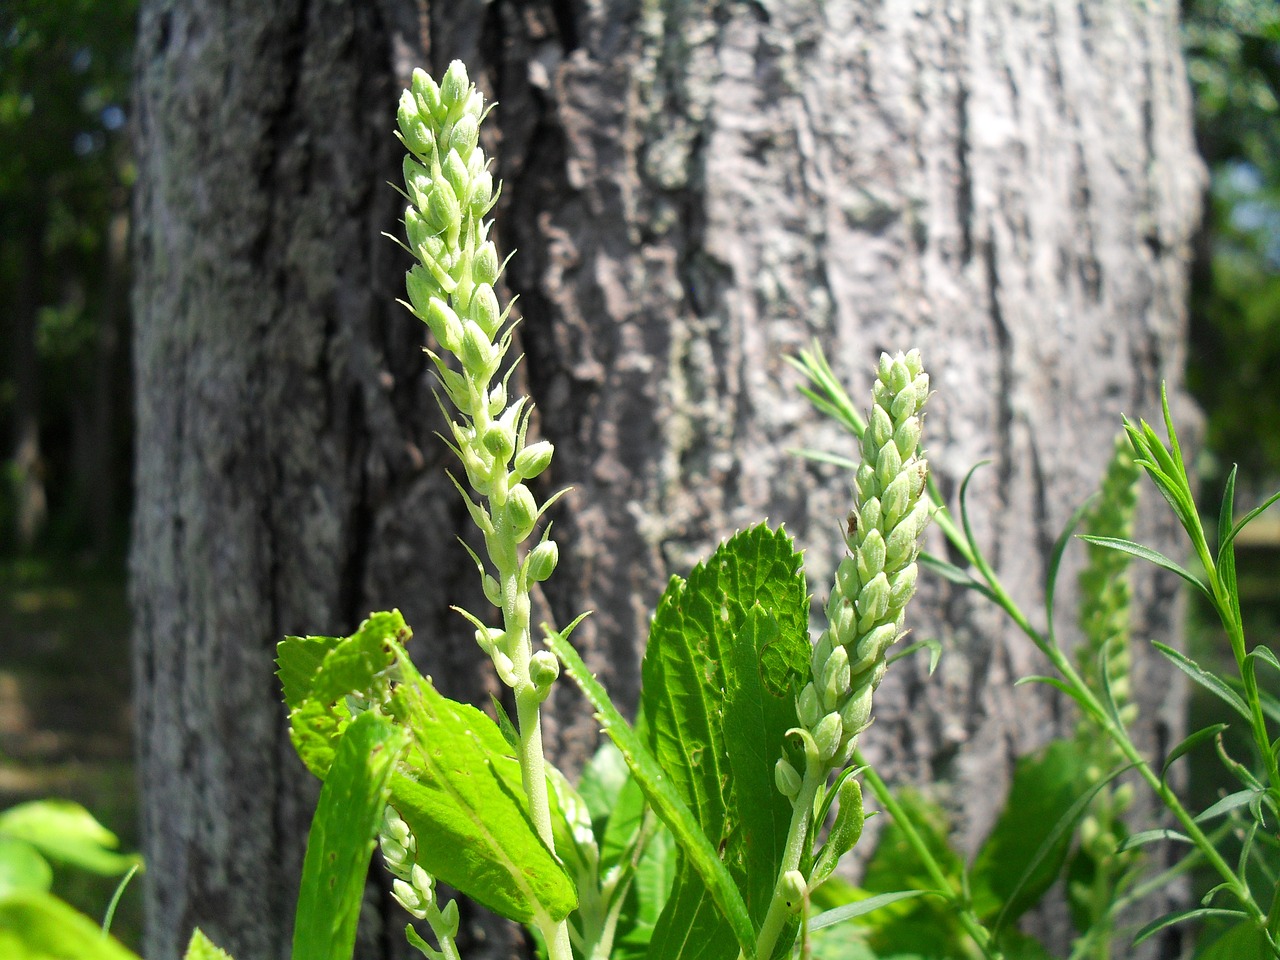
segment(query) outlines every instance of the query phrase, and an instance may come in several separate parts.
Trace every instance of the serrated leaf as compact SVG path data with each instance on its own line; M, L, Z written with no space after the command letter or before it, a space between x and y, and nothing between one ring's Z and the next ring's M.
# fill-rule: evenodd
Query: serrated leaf
M214 944L200 929L196 928L193 933L184 956L184 960L232 960L231 955Z
M494 721L478 709L440 696L428 679L413 676L397 687L392 697L392 709L412 732L416 742L405 758L406 770L393 776L391 802L418 838L418 862L429 873L504 917L526 923L545 918L561 921L578 904L574 885L563 866L538 835L529 815L522 788L519 765Z
M289 636L277 644L277 676L280 680L286 705L292 710L298 706L311 689L311 683L326 655L342 642L343 638L314 636L301 637Z
M39 800L19 804L0 813L0 836L23 841L35 847L42 855L59 862L105 876L120 875L141 862L139 856L122 854L116 851L119 844L117 837L80 804L64 800Z
M0 899L0 956L8 960L139 960L138 956L110 936L104 935L96 923L53 895L42 891L24 890L14 892Z
M1195 662L1179 651L1157 641L1152 641L1153 646L1191 679L1224 701L1249 722L1251 717L1248 709L1242 698L1237 694L1218 676L1202 668Z
M547 629L546 644L564 664L566 674L578 685L595 710L598 722L622 753L633 775L655 812L669 828L677 842L708 888L747 958L755 958L755 933L745 905L733 879L691 811L671 784L671 780L645 746L643 741L612 703L604 689L590 672L575 650L562 635Z
M394 726L390 720L369 710L354 719L343 732L321 793L308 835L294 929L292 960L350 960L369 864L388 799L390 781L397 758L409 742L409 733Z
M649 726L651 749L707 836L724 848L724 858L738 882L754 923L760 923L768 910L791 818L790 804L775 788L773 767L782 754L787 730L797 724L792 691L808 670L807 595L800 559L786 534L761 525L734 536L691 572L687 582L674 577L656 611L643 666L642 701ZM716 932L718 917L692 867L681 867L666 910L654 933L650 954L668 960L736 956L732 942L724 931Z

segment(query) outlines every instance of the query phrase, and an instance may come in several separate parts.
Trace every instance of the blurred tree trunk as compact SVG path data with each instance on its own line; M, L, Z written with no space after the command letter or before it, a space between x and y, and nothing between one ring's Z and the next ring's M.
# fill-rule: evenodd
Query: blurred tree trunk
M1019 600L1034 610L1053 538L1100 476L1121 411L1150 415L1165 377L1180 408L1187 247L1201 174L1191 143L1188 97L1170 5L791 2L422 2L336 3L152 0L143 4L138 53L139 172L135 248L137 479L133 558L140 763L144 786L150 957L172 957L197 923L238 957L285 957L304 828L316 791L292 756L271 664L283 633L344 633L375 607L399 605L423 641L416 654L453 697L477 700L492 688L465 626L446 606L482 602L460 545L467 519L447 481L418 325L396 305L407 257L379 234L397 231L399 147L391 134L395 101L411 67L462 57L498 107L487 134L505 183L498 239L519 252L507 276L521 306L528 386L558 454L550 483L575 487L557 514L563 560L545 600L555 620L596 610L574 639L624 702L633 702L648 616L669 572L683 572L721 537L762 518L785 523L807 551L812 589L823 598L847 504L847 477L795 458L794 447L849 448L808 410L783 359L818 337L860 397L879 350L921 346L937 385L926 440L944 491L987 457L969 498L984 545ZM991 822L1015 755L1074 724L1067 710L1010 681L1040 667L1033 649L974 598L930 582L913 617L917 635L942 637L949 650L937 677L908 662L890 672L866 746L891 774L948 782L962 843L972 846ZM550 701L548 741L570 768L590 749L595 727L570 689ZM360 957L396 956L404 918L372 894ZM1172 584L1142 572L1140 630L1177 635ZM1156 746L1177 729L1179 700L1164 680L1146 685L1145 735ZM509 956L511 936L490 923L467 957ZM1144 531L1169 547L1167 524Z
M45 243L48 212L46 206L47 184L40 181L32 184L30 202L16 217L19 235L14 245L17 255L17 276L16 295L11 305L11 320L7 338L11 351L9 359L13 381L12 490L17 541L22 548L30 548L44 528L48 511L40 431L40 377L37 340L45 262Z

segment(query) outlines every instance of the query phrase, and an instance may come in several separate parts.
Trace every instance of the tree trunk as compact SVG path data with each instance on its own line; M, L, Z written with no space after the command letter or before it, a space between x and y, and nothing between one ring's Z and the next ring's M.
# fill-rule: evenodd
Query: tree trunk
M395 304L408 258L379 233L397 231L399 146L390 134L399 87L419 62L438 72L457 55L498 104L487 134L505 183L498 241L518 253L507 276L520 301L527 384L558 453L550 482L575 488L556 513L563 560L544 598L555 621L595 610L574 639L623 702L633 703L648 617L670 571L683 573L724 535L763 518L786 525L807 552L811 589L824 599L848 499L848 477L793 456L804 445L848 452L848 443L810 413L783 358L818 338L860 398L879 350L921 346L936 383L926 441L937 478L950 495L973 462L990 458L969 496L982 543L1022 604L1034 610L1054 537L1100 476L1121 411L1150 416L1167 377L1179 412L1187 248L1200 182L1175 23L1167 5L1093 3L605 2L336 3L154 0L143 4L138 56L139 172L136 249L137 502L133 555L140 760L144 785L150 957L172 957L197 923L238 957L286 957L302 840L315 789L292 756L270 659L281 634L347 632L372 608L399 605L424 641L415 653L453 697L477 700L493 688L464 623L446 608L482 602L457 536L467 518L442 473L447 463L416 322ZM889 774L948 783L961 843L971 848L991 823L1014 757L1074 723L1062 705L1010 682L1041 667L1033 649L976 598L929 581L912 615L916 635L941 637L948 651L932 680L917 663L896 664L877 699L877 724L863 741ZM548 741L570 769L590 750L595 724L564 683L548 709ZM1141 570L1139 629L1162 638L1177 634L1172 584ZM1177 731L1179 700L1164 677L1144 694L1146 733L1155 746ZM403 917L372 897L360 956L395 956ZM493 926L467 957L510 955L509 938ZM1169 525L1155 518L1144 533L1169 547Z

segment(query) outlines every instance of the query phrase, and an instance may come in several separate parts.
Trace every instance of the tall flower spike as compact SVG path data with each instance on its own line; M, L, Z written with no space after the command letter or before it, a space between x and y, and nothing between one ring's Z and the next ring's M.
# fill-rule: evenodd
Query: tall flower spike
M848 518L845 537L848 551L837 568L834 587L826 607L828 625L812 650L811 679L798 696L797 712L803 726L812 736L822 760L832 766L845 766L854 752L858 735L870 721L872 694L884 675L887 650L903 633L905 607L915 589L919 539L930 518L928 499L923 496L928 467L919 450L923 410L930 389L918 350L892 357L882 353L867 427L862 440L862 462L855 475L855 506ZM785 793L794 780L781 770L777 780Z

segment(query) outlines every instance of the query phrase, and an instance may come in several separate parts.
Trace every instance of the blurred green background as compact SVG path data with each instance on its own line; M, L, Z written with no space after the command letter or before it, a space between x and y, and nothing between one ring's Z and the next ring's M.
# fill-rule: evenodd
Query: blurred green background
M0 808L34 796L61 795L82 801L130 846L137 843L130 758L125 550L129 510L130 420L128 274L128 213L133 168L129 150L129 88L136 0L6 0L0 8L0 338L4 346L0 368ZM1280 484L1280 14L1274 0L1191 0L1183 4L1185 45L1195 102L1197 137L1212 176L1193 270L1191 342L1187 380L1207 416L1202 471L1207 500L1212 501L1232 461L1240 464L1243 507ZM1268 631L1280 623L1280 520L1265 518L1242 543L1241 579L1250 608ZM58 890L95 916L108 898L111 884L66 877ZM124 897L116 932L137 944L137 895ZM1203 620L1194 641L1203 652L1215 647L1213 630Z

